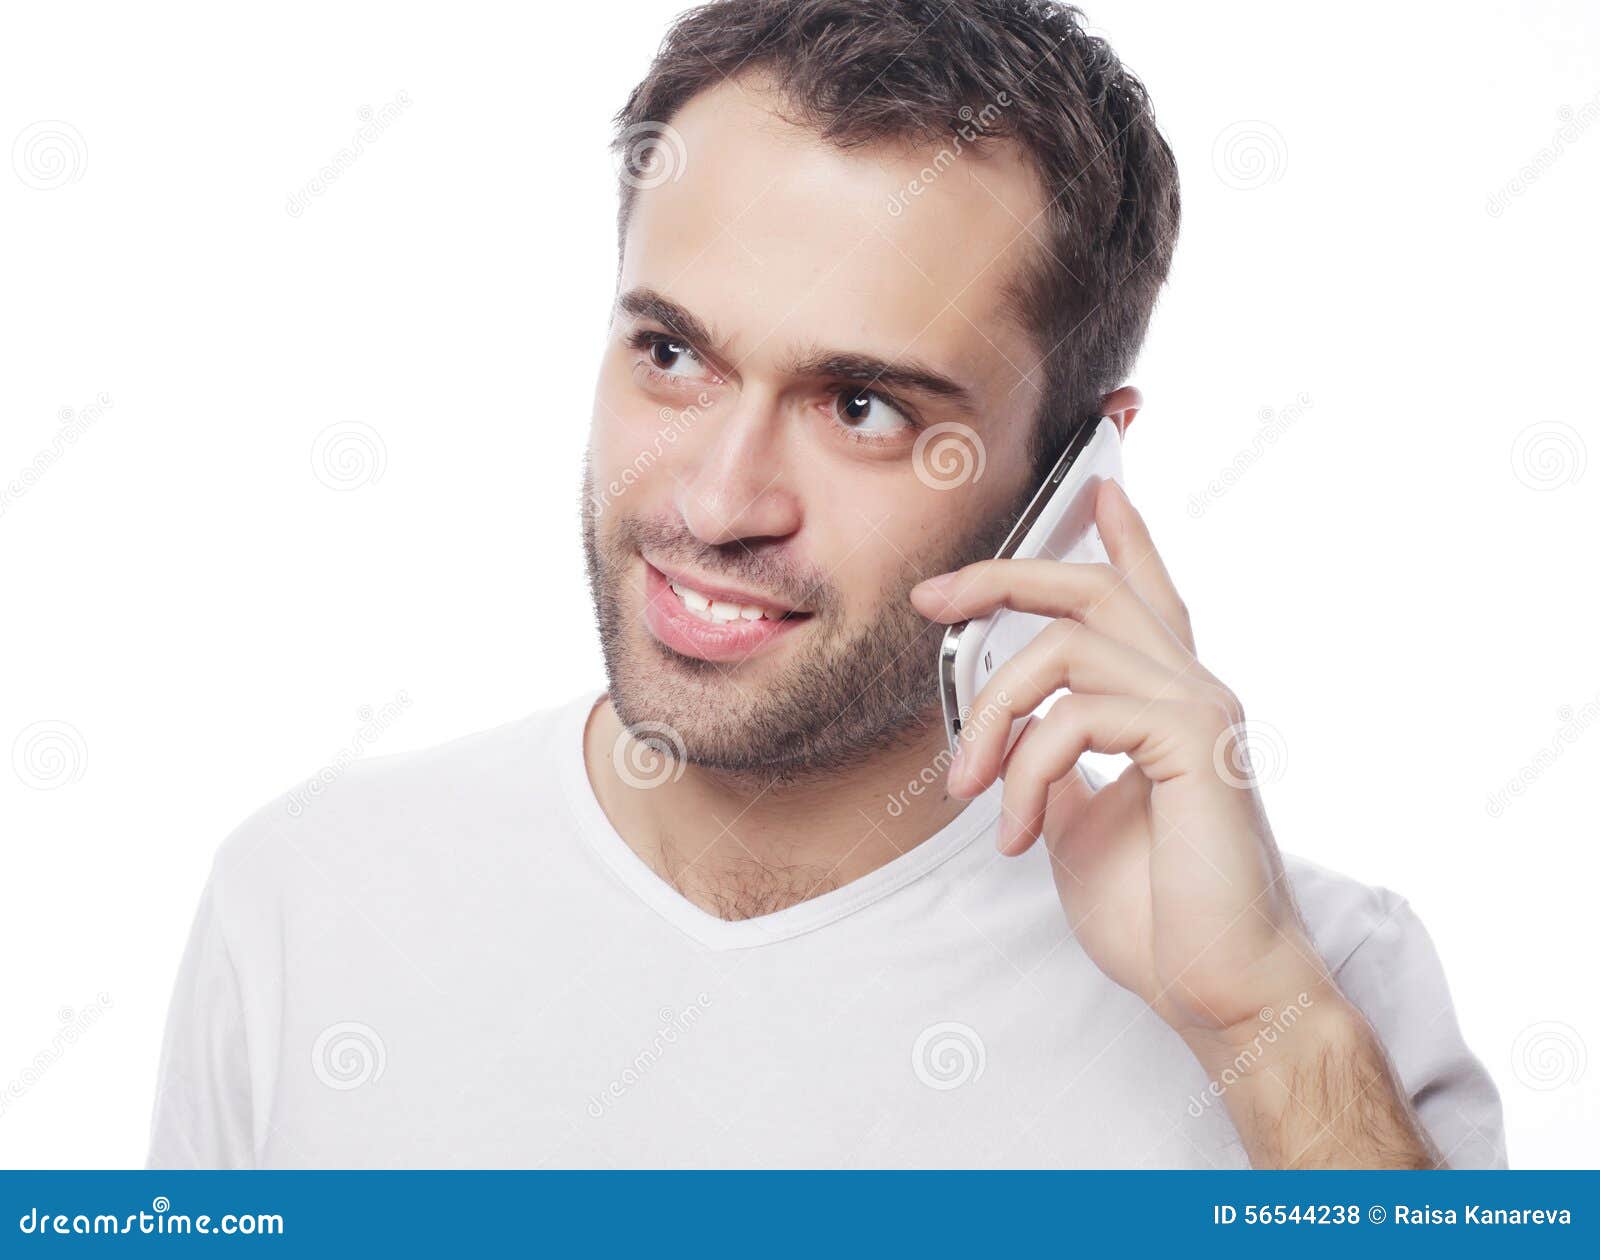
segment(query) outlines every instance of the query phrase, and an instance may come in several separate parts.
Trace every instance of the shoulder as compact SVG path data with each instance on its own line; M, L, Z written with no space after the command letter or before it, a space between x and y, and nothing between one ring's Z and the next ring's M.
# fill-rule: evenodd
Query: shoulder
M1283 858L1286 876L1318 950L1337 973L1375 933L1381 933L1391 925L1406 926L1416 921L1405 898L1386 888L1365 883L1295 855L1285 854Z
M576 740L594 697L584 697L427 748L379 756L364 754L360 738L282 793L260 806L230 833L217 850L211 882L219 901L246 893L254 902L291 880L303 880L309 872L370 871L427 849L490 833L495 820L548 809L566 758L579 756L567 737Z
M1406 898L1388 888L1364 883L1304 859L1285 854L1285 872L1312 939L1342 988L1361 1005L1374 1024L1398 1038L1409 1037L1424 1024L1451 1013L1452 1005L1441 961L1428 931ZM1397 1006L1403 995L1409 1010Z

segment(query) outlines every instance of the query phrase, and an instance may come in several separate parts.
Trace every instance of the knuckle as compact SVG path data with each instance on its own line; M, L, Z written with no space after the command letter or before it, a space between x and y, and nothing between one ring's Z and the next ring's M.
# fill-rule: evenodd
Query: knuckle
M1019 655L1006 665L1008 672L1006 680L1008 694L1034 694L1046 689L1055 676L1057 668L1054 662L1054 653L1045 645L1041 645L1041 650L1030 654Z
M1122 574L1114 565L1104 562L1089 565L1090 580L1097 594L1103 597L1122 583Z
M1072 652L1075 638L1079 629L1079 623L1069 618L1062 618L1054 621L1041 632L1046 642L1049 653L1054 660L1063 663Z
M1246 720L1242 710L1238 710L1220 699L1209 699L1202 706L1202 720L1207 731L1220 739L1229 732L1242 727Z
M1201 669L1201 677L1194 679L1187 693L1187 698L1198 707L1208 710L1225 726L1238 725L1244 721L1244 711L1242 703L1232 690Z
M1069 691L1056 698L1045 715L1044 723L1055 738L1073 739L1083 726L1085 720L1083 702L1079 695Z

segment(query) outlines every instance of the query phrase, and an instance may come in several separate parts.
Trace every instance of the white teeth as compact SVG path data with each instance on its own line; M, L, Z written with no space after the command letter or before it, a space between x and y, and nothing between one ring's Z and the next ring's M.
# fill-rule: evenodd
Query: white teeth
M680 597L689 609L698 613L704 613L711 607L710 599L699 592L672 582L671 587Z
M760 606L738 604L726 601L712 599L702 593L673 580L669 585L688 609L702 618L715 624L727 624L737 621L756 621L768 616L775 620L779 618L779 614L770 614Z

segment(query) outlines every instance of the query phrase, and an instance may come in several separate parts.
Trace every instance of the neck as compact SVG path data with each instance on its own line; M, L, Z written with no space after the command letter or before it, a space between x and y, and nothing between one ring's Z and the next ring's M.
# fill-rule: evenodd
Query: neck
M629 846L660 875L701 908L729 920L770 913L856 880L906 852L953 820L967 803L950 797L944 788L949 755L938 720L921 722L891 748L862 758L860 767L818 779L793 776L731 776L692 765L624 779L613 752L629 737L607 699L592 712L584 738L588 774L604 812Z

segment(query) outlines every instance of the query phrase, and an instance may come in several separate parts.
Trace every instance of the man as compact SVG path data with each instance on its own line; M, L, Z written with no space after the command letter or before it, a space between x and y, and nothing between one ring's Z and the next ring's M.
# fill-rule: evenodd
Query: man
M221 850L183 966L165 1046L152 1165L1118 1166L1494 1166L1505 1162L1497 1097L1460 1037L1433 947L1403 900L1280 856L1247 770L1238 699L1197 661L1187 611L1138 513L1109 482L1094 504L1110 566L987 560L1077 424L1104 414L1126 432L1142 401L1124 382L1167 270L1178 224L1177 174L1140 86L1070 10L1029 0L723 0L681 18L619 118L624 162L618 298L598 384L584 491L584 541L610 687L605 693L430 751L356 765L299 808L268 805ZM943 625L1005 606L1054 619L980 694L958 758L945 751L933 666ZM1128 770L1096 790L1076 764L1084 752L1126 755ZM1008 752L1011 723L1071 685Z

